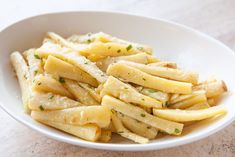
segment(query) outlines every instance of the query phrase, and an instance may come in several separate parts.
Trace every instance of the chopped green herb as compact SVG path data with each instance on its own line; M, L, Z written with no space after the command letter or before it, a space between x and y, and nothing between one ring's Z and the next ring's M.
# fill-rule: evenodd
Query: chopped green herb
M138 50L143 51L144 51L144 48L142 47L137 47Z
M39 81L37 85L41 85L41 81L40 83Z
M91 43L91 40L89 39L88 38L87 43Z
M166 107L170 107L172 105L167 101L165 104Z
M44 111L44 107L41 105L40 104L39 109L42 111Z
M129 88L125 87L123 88L127 90Z
M129 71L127 74L130 75Z
M49 98L50 100L54 98L54 95L51 95Z
M117 53L120 53L121 52L120 48L118 51L117 49Z
M36 69L34 72L34 74L35 76L38 72Z
M121 116L124 117L124 114L120 113Z
M116 133L125 133L123 131L119 131Z
M25 74L24 73L24 78L27 79L27 75Z
M127 52L128 51L132 48L132 45L128 45L126 48Z
M151 126L147 126L147 129L151 129Z
M177 128L175 128L175 132L176 134L180 133L180 130Z
M145 78L141 78L145 81L147 80Z
M111 112L114 114L117 112L113 109L111 109Z
M109 46L108 49L111 49L111 46Z
M88 64L88 62L83 63L86 64Z
M153 93L157 92L157 91L153 89L149 89L148 91L149 93Z
M64 78L60 77L59 78L59 82L61 83L65 83L65 82Z
M102 74L100 75L103 77L106 75Z
M140 100L145 101L145 99L143 98Z
M35 59L42 59L36 54L34 54Z
M146 115L142 113L141 112L141 117L145 117Z

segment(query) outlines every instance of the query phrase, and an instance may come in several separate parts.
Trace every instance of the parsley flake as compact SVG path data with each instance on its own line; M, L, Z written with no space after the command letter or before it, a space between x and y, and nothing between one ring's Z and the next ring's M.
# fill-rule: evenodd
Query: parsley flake
M145 101L145 99L143 98L140 100Z
M39 109L42 111L44 111L44 107L41 105L40 104Z
M54 95L52 95L47 99L51 99L50 100L54 98Z
M36 69L34 72L34 74L35 76L38 72Z
M91 43L91 39L89 39L88 38L87 43Z
M39 81L37 85L41 85L41 81L40 83Z
M170 107L172 105L167 101L165 104L166 107Z
M34 58L37 59L42 59L36 54L34 54Z
M142 47L137 47L138 50L143 51L144 51L144 48Z
M120 48L118 51L117 49L117 53L120 53L121 52Z
M27 79L27 75L25 74L24 73L24 78Z
M176 134L180 133L180 130L177 128L175 128L175 132Z
M65 82L64 78L60 77L59 78L59 82L61 83L65 83Z
M145 78L141 78L145 81L147 80Z
M145 117L146 115L142 113L141 112L141 117Z
M149 89L148 91L149 93L153 93L157 92L157 91L153 89Z
M118 131L117 133L121 133L120 134L125 132L121 131Z
M128 45L126 48L127 52L128 51L132 48L132 45Z
M111 109L111 112L114 114L117 112L113 109Z

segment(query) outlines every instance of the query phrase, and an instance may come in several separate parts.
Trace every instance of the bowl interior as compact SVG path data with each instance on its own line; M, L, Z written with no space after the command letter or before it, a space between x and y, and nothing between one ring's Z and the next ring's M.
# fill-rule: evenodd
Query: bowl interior
M12 25L0 33L0 87L1 93L0 98L1 106L11 115L18 120L24 123L28 126L53 138L70 143L85 146L96 148L118 150L140 150L157 149L170 147L191 142L211 134L222 128L231 122L234 118L234 112L235 106L234 102L235 75L232 71L232 67L235 67L235 56L232 51L217 41L197 32L182 26L164 21L129 15L115 13L95 12L73 12L71 13L60 13L43 15L27 19ZM46 126L40 124L32 120L29 115L23 113L21 98L18 82L11 68L9 61L9 54L14 51L23 51L29 48L39 46L47 31L53 31L65 37L73 34L77 34L102 31L117 37L132 41L149 45L154 48L154 55L163 60L169 60L177 62L182 69L191 70L198 72L203 80L211 75L224 80L227 84L229 89L229 93L225 95L221 101L228 109L228 114L221 118L206 120L189 127L186 127L184 136L178 137L173 137L167 136L153 140L150 144L142 145L131 143L119 137L114 137L111 143L105 144L93 143L84 141Z

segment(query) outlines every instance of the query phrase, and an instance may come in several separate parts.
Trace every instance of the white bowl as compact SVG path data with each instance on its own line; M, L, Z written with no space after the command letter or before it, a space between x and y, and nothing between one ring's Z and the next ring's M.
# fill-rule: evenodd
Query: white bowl
M7 113L20 122L33 129L45 135L54 139L73 144L91 148L112 150L133 151L153 150L172 147L192 142L208 136L220 130L229 124L234 120L235 116L234 92L235 88L235 75L232 70L235 66L235 53L223 44L203 34L184 26L163 20L118 13L102 12L85 12L74 12L47 14L26 19L16 23L3 30L0 34L0 89L1 93L0 98L0 105ZM171 60L179 63L181 67L197 71L205 78L211 74L216 76L226 82L229 88L229 92L221 101L228 109L228 114L222 118L214 120L206 120L196 124L191 127L186 127L183 136L177 137L168 136L153 140L148 144L135 144L117 136L109 143L94 143L85 141L56 130L36 122L28 115L23 112L19 87L18 83L11 68L9 61L9 54L14 50L22 51L32 47L36 47L40 45L43 37L47 31L53 31L60 34L65 37L74 34L78 33L97 32L102 31L121 38L132 41L147 44L153 47L156 56L162 59Z

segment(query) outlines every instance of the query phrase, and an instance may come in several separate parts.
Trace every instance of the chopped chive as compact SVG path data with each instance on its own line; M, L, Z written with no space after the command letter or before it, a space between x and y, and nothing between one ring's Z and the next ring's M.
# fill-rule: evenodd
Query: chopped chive
M88 38L87 43L91 43L91 40L89 39Z
M34 74L35 76L38 72L36 69L34 72Z
M51 95L49 98L50 100L54 98L54 95Z
M130 75L129 71L127 74Z
M42 111L44 111L44 107L41 105L40 104L39 109Z
M88 62L83 63L86 64L88 64Z
M123 117L124 117L124 114L122 113L119 114Z
M117 53L120 53L121 52L120 48L118 51L117 49Z
M60 77L59 78L59 82L61 83L65 83L65 82L64 78Z
M175 132L176 134L180 133L180 130L177 128L175 128Z
M141 78L145 81L147 80L145 78Z
M141 117L145 117L146 115L142 113L141 112Z
M145 101L145 99L143 98L140 100Z
M39 81L37 85L41 85L41 81L40 83Z
M111 112L114 114L117 112L113 109L111 109Z
M132 48L132 45L128 45L126 48L127 52L128 51Z
M170 107L172 105L167 101L165 104L166 107Z
M35 59L42 59L36 54L34 54Z
M127 90L129 88L125 87L123 88Z
M149 93L153 93L157 92L157 91L153 89L149 89L148 91Z
M125 133L123 131L119 131L116 133Z
M143 51L145 49L142 47L137 47L138 50Z
M27 79L26 73L25 75L24 73L24 78Z

